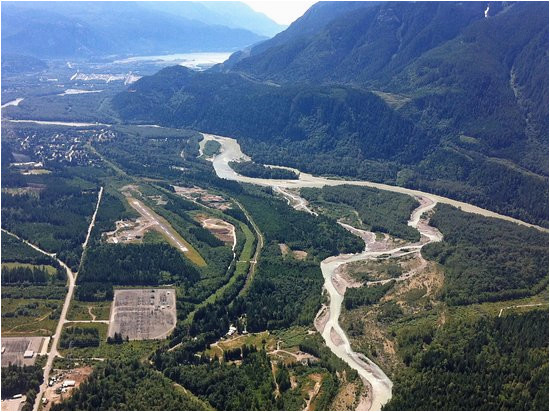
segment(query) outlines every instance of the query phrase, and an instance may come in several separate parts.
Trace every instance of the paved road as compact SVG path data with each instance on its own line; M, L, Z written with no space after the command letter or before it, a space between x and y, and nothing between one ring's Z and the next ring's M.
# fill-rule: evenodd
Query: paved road
M35 401L34 410L38 410L43 394L47 386L54 359L58 354L57 347L63 326L66 320L66 315L70 305L70 303L74 289L76 276L64 262L57 258L55 254L47 252L35 245L6 230L2 229L5 233L9 233L39 252L55 259L66 271L69 284L68 292L65 299L60 317L53 339L52 347L48 355L48 359L44 368L43 381Z
M138 200L133 198L128 198L129 204L135 209L143 216L156 223L155 224L162 233L172 241L181 252L188 252L188 249L183 242L179 239L174 234L167 226L163 224L158 216Z
M88 244L91 234L93 228L95 224L95 222L99 207L102 197L104 188L102 187L101 186L98 195L98 199L96 205L96 207L92 216L91 222L88 228L87 234L84 242L82 246L83 250L83 256Z
M38 410L41 403L41 400L47 387L54 360L59 355L58 350L58 344L64 324L67 323L66 317L68 312L74 291L77 273L73 273L71 269L62 261L53 254L44 251L36 246L31 244L28 241L22 240L27 244L44 254L54 257L58 262L66 271L69 284L67 293L53 339L52 347L48 355L48 359L44 368L43 382L37 395L33 410ZM90 223L85 241L83 244L83 251L82 256L84 255L93 226L95 225L95 221L101 200L103 191L103 187L101 187L99 192L95 210Z

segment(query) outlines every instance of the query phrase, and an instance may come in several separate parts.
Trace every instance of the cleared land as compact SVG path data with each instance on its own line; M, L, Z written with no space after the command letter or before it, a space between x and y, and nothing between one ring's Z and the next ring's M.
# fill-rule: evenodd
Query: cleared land
M154 230L161 234L169 243L183 253L194 263L200 266L206 266L206 263L200 254L184 239L176 232L167 220L160 216L140 201L127 195L128 204L140 214L146 223L147 229Z
M131 340L162 339L167 337L176 325L176 312L175 289L121 289L115 291L114 300L111 312L111 318L108 335L112 338L116 332Z
M192 201L205 205L205 206L221 210L226 210L231 208L231 204L228 200L221 196L216 194L213 194L202 188L196 187L189 187L173 186L174 190L176 194L185 198Z
M210 231L215 237L224 242L230 244L234 244L236 241L235 227L231 224L223 220L218 218L214 218L203 215L197 215L196 219L201 223L202 227Z
M7 337L1 339L2 354L1 357L1 366L6 368L9 364L26 365L32 365L36 362L37 354L41 353L42 346L45 338L43 337L15 337L11 338ZM28 357L24 357L26 351L32 352L32 356L29 352Z
M1 410L4 411L17 411L22 410L22 408L26 400L26 396L22 396L22 398L14 399L3 399L1 402Z
M35 335L49 336L54 334L58 322L59 317L58 313L63 304L63 300L30 299L20 298L2 298L1 303L2 315L2 336L24 336Z

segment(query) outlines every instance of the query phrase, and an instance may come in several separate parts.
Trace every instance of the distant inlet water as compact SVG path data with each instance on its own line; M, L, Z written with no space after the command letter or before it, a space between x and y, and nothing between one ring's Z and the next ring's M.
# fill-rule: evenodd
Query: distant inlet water
M232 52L199 52L195 53L186 53L146 56L136 56L114 61L113 64L127 64L139 62L157 62L161 65L166 65L167 63L175 65L181 65L196 70L204 70L216 64L221 63L228 59Z

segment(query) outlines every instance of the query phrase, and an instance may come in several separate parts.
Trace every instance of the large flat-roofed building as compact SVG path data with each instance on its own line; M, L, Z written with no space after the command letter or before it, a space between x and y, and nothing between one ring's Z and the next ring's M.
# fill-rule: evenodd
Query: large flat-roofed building
M23 365L33 365L36 360L37 354L39 354L45 337L2 337L1 340L2 347L1 364L2 367L6 367L10 364Z

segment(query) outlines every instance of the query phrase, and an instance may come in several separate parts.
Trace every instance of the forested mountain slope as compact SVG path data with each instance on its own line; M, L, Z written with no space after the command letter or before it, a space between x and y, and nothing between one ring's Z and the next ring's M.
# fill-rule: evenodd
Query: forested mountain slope
M198 129L272 144L277 143L284 147L291 146L298 142L307 146L309 152L339 152L334 155L345 156L348 150L353 150L356 157L366 159L398 160L407 163L418 161L424 154L430 138L385 105L381 99L372 93L345 87L332 86L320 87L300 85L281 87L249 81L236 74L198 73L180 66L165 69L155 75L138 81L128 92L118 95L114 100L114 104L124 119L158 122L180 126L189 125Z
M351 12L337 3L332 6L344 12L327 24L321 19L318 24L324 27L315 33L299 20L285 32L253 48L249 56L233 65L232 70L260 79L278 82L351 83L370 89L399 95L385 97L416 120L445 133L471 136L479 140L478 144L484 151L511 158L530 170L547 175L547 164L542 158L523 160L523 156L534 157L535 153L524 153L534 143L528 139L547 141L548 115L548 5L544 3L489 4L488 18L483 18L487 3L475 2L412 2L396 3L388 2L373 6L365 6ZM307 12L315 17L317 5Z
M205 131L237 137L255 161L297 167L307 172L357 177L427 190L476 204L540 225L548 225L548 5L544 3L490 3L486 18L487 4L467 2L371 3L330 2L317 4L285 31L204 74L196 75L177 68L166 70L136 83L130 92L119 95L113 103L123 119L192 127Z

